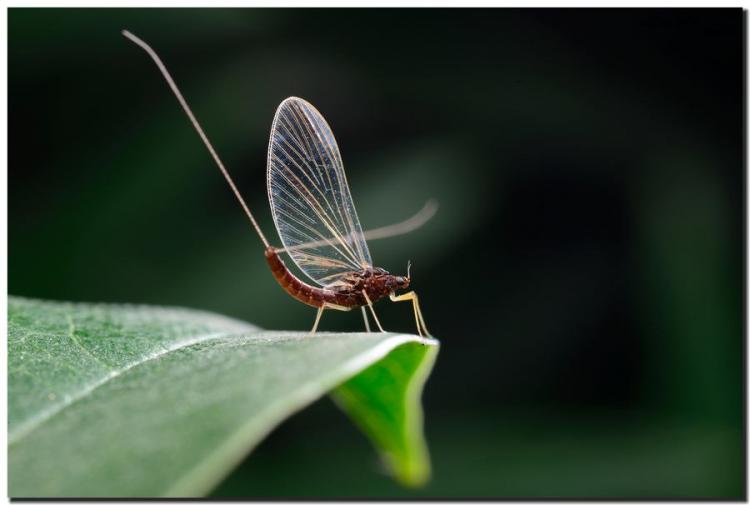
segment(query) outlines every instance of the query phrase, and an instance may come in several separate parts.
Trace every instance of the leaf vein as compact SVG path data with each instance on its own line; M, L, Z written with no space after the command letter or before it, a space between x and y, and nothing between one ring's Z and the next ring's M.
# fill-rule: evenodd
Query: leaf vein
M168 354L195 345L232 334L225 332L217 332L202 335L181 341L144 357L119 369L111 369L107 375L89 384L74 394L65 396L64 401L38 413L22 423L16 429L8 431L8 448L27 436L37 428L68 407L89 396L100 387L106 384L113 379L134 368L151 361L159 359Z
M71 315L67 313L66 317L68 324L68 331L67 335L69 338L75 345L78 348L85 354L91 358L98 363L108 371L114 371L114 368L102 360L83 345L76 335L76 328L75 323Z

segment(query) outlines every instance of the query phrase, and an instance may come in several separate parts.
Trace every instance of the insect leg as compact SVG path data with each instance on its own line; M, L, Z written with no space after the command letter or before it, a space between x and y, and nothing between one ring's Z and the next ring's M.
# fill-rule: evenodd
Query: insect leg
M343 311L348 311L352 308L330 303L324 302L323 306L319 307L317 313L314 325L311 331L310 336L315 334L322 314L325 309L331 309Z
M312 329L310 333L311 336L315 334L321 317L324 310L325 310L324 306L318 308L314 324Z
M364 320L366 331L367 333L371 332L371 331L367 315L366 311L364 307L361 307L362 315Z
M411 300L413 305L417 329L420 336L430 336L423 318L421 310L419 306L418 297L416 292L412 291L401 295L395 295L393 292L390 296L391 301L395 302Z
M373 317L378 327L381 332L385 332L385 331L382 327L374 311L373 304L369 298L366 292L366 291L363 290L362 292L367 303L369 307Z

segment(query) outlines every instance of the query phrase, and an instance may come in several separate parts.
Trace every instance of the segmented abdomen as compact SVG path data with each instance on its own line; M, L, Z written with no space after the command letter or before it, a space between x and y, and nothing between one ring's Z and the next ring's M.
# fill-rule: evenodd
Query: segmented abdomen
M283 289L293 297L301 302L314 307L321 307L325 302L341 306L353 308L365 305L364 297L359 293L341 293L328 289L316 287L305 283L290 272L274 249L269 247L265 250L265 255L270 268L274 276Z

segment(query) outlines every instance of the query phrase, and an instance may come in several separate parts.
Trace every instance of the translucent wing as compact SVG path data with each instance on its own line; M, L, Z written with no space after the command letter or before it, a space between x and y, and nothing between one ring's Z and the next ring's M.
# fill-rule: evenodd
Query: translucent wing
M311 104L299 98L291 97L283 101L277 109L272 126L268 155L268 190L273 218L282 243L298 267L309 277L322 286L334 284L345 273L371 266L371 259L348 187L340 154L333 133L323 117ZM315 242L315 247L297 248L293 246Z

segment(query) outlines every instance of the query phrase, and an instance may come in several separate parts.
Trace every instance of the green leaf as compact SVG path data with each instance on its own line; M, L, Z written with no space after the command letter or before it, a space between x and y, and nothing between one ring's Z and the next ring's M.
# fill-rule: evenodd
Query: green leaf
M427 480L429 464L422 433L420 393L438 350L437 341L410 335L382 333L316 334L266 331L230 318L193 310L121 305L104 305L46 302L10 297L8 311L9 494L14 497L107 497L190 496L205 494L281 421L333 389L338 402L371 439L397 480L413 486Z
M421 403L422 389L433 366L438 350L437 346L412 346L398 347L385 359L374 364L334 390L332 397L372 441L381 454L388 469L404 485L414 487L423 485L428 479L430 474L429 457L423 435Z

